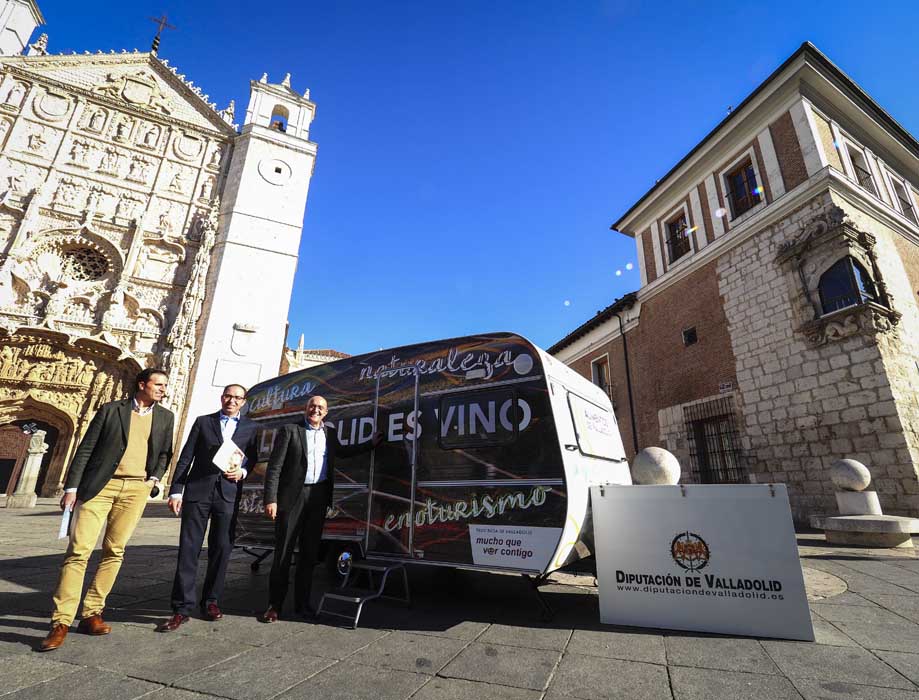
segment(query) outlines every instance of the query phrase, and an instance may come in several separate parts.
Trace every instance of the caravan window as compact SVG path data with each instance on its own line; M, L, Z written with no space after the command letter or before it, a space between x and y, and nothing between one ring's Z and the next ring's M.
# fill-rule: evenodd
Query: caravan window
M619 444L618 429L614 414L609 410L591 402L575 394L568 392L568 401L575 429L578 445L581 452L586 455L603 459L618 461L621 455L616 451Z
M489 390L446 394L441 398L438 414L440 446L445 449L479 447L508 444L516 438L518 430L524 428L530 417L527 410L519 404L515 392L507 388L497 388Z

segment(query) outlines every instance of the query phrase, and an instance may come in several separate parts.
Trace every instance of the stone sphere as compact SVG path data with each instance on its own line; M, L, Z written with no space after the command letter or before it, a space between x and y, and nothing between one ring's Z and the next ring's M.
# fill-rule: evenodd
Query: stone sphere
M681 475L681 469L678 460L671 452L659 447L649 447L640 451L635 457L631 466L632 479L635 484L646 485L674 485L678 483Z
M843 491L862 491L867 488L871 480L871 475L869 470L864 464L852 459L842 459L835 462L831 465L831 477L832 481L837 488Z

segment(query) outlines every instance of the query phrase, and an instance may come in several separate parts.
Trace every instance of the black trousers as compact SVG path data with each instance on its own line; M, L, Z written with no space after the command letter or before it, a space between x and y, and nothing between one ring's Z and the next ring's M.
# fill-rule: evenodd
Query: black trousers
M221 495L218 481L208 499L182 503L181 518L180 544L176 571L172 588L171 603L174 612L187 615L198 604L203 607L206 603L219 601L223 591L228 562L232 551L231 528L234 517L235 503L226 501ZM209 521L207 568L201 597L197 602L195 593L198 562Z
M295 547L299 550L296 565L294 588L295 611L304 611L309 607L313 570L317 556L329 498L330 482L326 480L317 484L304 486L293 506L287 511L278 511L275 523L275 551L269 579L269 604L277 610L281 610L287 593L291 560Z

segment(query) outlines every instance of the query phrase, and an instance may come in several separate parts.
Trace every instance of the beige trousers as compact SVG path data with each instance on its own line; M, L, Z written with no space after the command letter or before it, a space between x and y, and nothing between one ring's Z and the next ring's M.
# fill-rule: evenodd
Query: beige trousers
M121 566L126 545L141 518L153 483L135 479L112 478L98 495L88 501L76 504L70 542L53 599L55 607L51 622L71 625L75 617L81 594L88 560L104 527L105 533L102 545L102 558L83 601L82 618L102 613L106 599L114 584Z

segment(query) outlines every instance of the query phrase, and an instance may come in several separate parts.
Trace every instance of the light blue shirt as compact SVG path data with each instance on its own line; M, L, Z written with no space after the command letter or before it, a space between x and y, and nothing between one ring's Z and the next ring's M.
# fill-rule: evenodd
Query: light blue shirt
M327 444L326 433L324 425L316 428L307 423L305 432L307 467L304 482L304 486L319 483L327 478Z
M221 413L220 417L222 437L224 441L231 439L235 433L239 420L239 415L231 417Z

